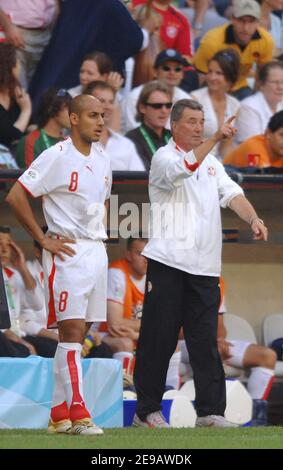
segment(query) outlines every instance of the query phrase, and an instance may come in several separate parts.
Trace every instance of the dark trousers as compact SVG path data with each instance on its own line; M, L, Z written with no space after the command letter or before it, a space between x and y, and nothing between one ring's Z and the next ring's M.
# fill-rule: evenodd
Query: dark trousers
M149 259L148 267L146 289L140 333L137 350L134 380L138 398L137 413L142 421L150 413L161 409L160 405L164 391L167 371L170 359L176 348L180 328L183 327L184 335L194 375L196 393L195 408L198 416L214 415L224 415L226 404L225 375L217 347L217 319L220 300L219 278L206 276L192 275Z
M19 357L21 358L26 357L30 355L30 351L29 350L25 345L12 341L6 337L4 333L0 332L0 357Z
M38 355L42 357L53 358L56 352L58 343L57 341L50 338L38 336L35 336L27 335L24 339L33 345Z

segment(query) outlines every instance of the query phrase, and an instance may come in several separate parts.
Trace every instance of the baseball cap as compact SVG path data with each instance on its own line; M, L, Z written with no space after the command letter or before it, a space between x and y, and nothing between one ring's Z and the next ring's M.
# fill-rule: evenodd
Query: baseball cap
M254 0L238 0L236 1L235 1L233 9L233 13L232 13L235 18L239 18L245 16L251 16L257 19L260 19L260 5Z
M160 66L165 62L170 60L173 61L179 62L181 64L185 66L189 64L188 63L185 58L182 57L176 50L172 49L165 49L158 54L155 60L154 67L154 68L158 68Z

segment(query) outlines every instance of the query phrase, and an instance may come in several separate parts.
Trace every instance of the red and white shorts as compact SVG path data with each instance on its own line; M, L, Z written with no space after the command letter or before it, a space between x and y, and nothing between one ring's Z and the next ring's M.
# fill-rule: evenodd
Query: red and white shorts
M43 264L45 288L45 298L48 315L48 327L56 327L57 321L62 321L66 319L83 319L87 322L102 321L106 320L107 279L108 261L106 250L102 241L96 241L88 239L77 239L75 244L70 245L77 253L72 257L65 255L65 261L43 249Z

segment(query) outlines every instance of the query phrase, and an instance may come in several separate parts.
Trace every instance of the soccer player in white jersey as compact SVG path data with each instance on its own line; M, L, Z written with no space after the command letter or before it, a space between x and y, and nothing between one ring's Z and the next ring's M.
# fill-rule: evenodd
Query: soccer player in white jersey
M6 200L11 206L20 222L43 248L43 261L46 297L49 315L48 327L58 326L60 338L54 360L54 372L55 384L49 429L55 432L66 432L85 435L103 434L102 430L92 422L90 414L85 405L82 387L81 346L86 332L94 321L102 321L106 319L106 300L107 256L103 241L106 237L103 221L93 218L98 209L104 208L105 201L110 197L111 180L110 160L98 142L103 126L103 105L95 98L88 95L79 95L71 101L69 110L71 126L71 137L49 148L38 157L13 186ZM34 216L28 198L28 193L35 197L43 196L43 209L48 228L47 234L43 233Z

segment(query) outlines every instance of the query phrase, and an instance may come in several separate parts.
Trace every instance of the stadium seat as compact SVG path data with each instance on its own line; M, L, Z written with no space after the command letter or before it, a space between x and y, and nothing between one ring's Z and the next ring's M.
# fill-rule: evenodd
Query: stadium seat
M283 336L283 313L279 314L272 314L264 318L262 325L263 339L264 345L269 347L273 340ZM283 377L283 361L277 361L275 368L275 377Z
M249 341L255 344L257 344L256 336L251 326L248 321L243 318L233 314L229 313L225 313L223 318L224 322L227 332L227 341L234 339L237 339L245 341ZM230 366L224 363L224 368L226 377L239 377L244 378L245 375L243 369Z

